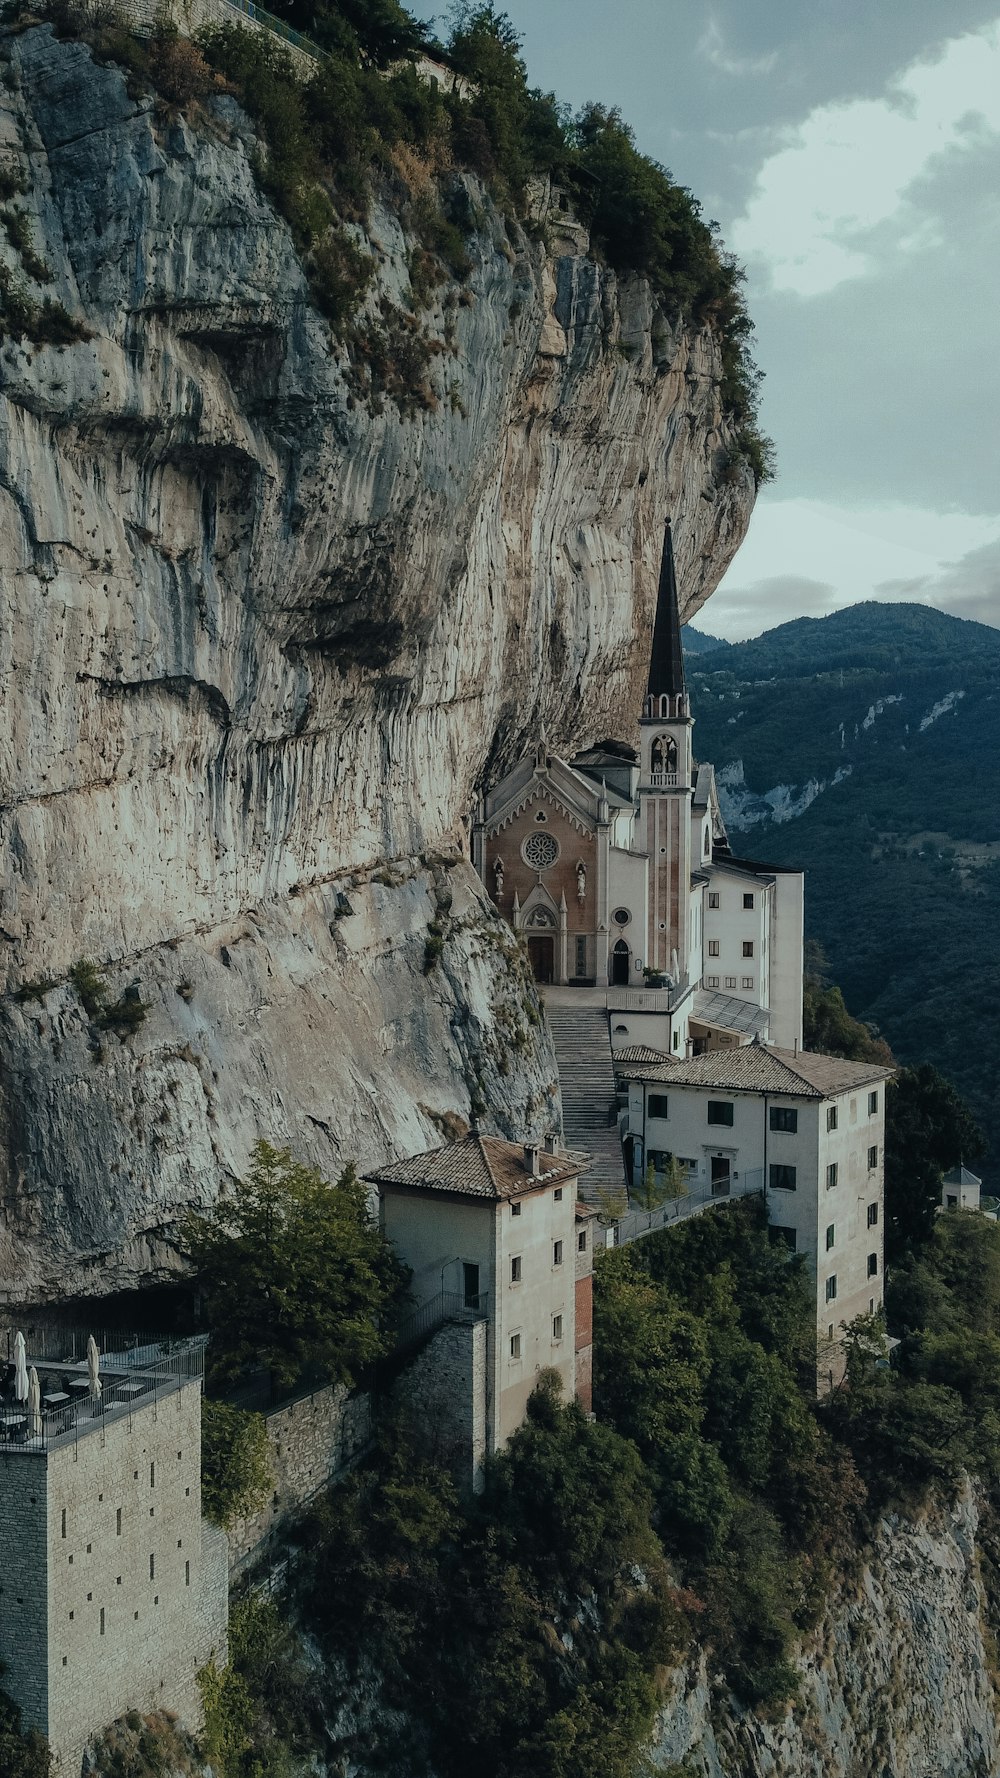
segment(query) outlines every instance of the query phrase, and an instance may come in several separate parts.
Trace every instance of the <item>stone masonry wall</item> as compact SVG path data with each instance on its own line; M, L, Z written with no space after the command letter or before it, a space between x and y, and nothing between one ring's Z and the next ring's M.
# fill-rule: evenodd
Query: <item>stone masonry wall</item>
M0 1451L0 1660L6 1669L0 1682L21 1708L25 1724L48 1733L48 1613L49 1555L47 1537L47 1506L48 1478L44 1454L16 1449Z
M273 1490L269 1504L253 1516L236 1521L228 1533L230 1571L238 1574L260 1559L277 1529L367 1449L372 1437L372 1403L369 1394L350 1394L345 1387L331 1385L266 1415Z
M477 1492L482 1488L484 1462L487 1450L487 1322L449 1323L438 1330L408 1365L393 1390L395 1402L407 1419L412 1438L419 1449L453 1472L460 1488Z
M87 11L96 15L111 12L138 35L151 35L166 24L171 25L182 35L193 36L209 27L222 25L239 27L281 45L299 78L309 79L317 68L317 59L291 42L277 37L263 21L259 20L243 5L230 0L115 0L109 5L106 0L87 0Z
M49 1646L49 1733L59 1773L76 1774L89 1737L128 1709L170 1708L197 1729L201 1710L196 1674L211 1656L225 1657L227 1605L217 1539L203 1543L200 1483L201 1387L195 1380L171 1394L117 1417L105 1416L99 1428L48 1450Z

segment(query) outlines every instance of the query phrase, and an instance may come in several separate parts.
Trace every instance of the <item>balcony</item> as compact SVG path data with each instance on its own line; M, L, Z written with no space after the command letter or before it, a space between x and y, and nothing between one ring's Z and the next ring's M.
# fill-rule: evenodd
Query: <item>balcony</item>
M648 773L648 786L656 790L680 788L688 788L687 781L679 771L659 770Z
M673 1012L688 992L688 983L686 978L670 987L657 988L645 987L609 987L606 996L606 1008L608 1012L633 1012L667 1014Z

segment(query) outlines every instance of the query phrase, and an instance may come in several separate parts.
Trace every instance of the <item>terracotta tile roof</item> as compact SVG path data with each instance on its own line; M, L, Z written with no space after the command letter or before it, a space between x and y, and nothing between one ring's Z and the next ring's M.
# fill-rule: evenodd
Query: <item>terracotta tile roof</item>
M653 1065L635 1064L624 1070L631 1079L662 1082L679 1086L693 1086L814 1098L824 1098L886 1079L894 1073L893 1067L848 1061L814 1052L792 1052L771 1048L756 1042L742 1047L711 1052L682 1062Z
M496 1201L510 1199L527 1192L576 1178L589 1162L590 1156L575 1151L550 1154L539 1148L537 1175L531 1172L525 1156L525 1146L471 1132L462 1139L399 1162L392 1163L366 1176L369 1182L382 1186L400 1186Z
M669 1053L648 1045L637 1044L628 1046L613 1052L613 1061L616 1068L623 1064L645 1063L654 1064L670 1062L671 1058Z

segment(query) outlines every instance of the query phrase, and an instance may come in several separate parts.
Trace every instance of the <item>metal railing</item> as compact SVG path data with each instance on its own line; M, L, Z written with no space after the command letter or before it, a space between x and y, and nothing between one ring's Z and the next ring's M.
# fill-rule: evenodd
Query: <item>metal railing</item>
M261 25L274 35L319 62L327 59L326 54L317 45L261 6L256 5L254 0L224 0L225 4L251 21Z
M650 771L648 781L651 788L656 789L687 787L688 781L685 775L675 770Z
M683 1196L669 1200L654 1210L631 1209L611 1224L614 1245L622 1245L702 1213L706 1209L740 1198L764 1193L763 1169L753 1169L731 1177L726 1183L696 1180L689 1183L687 1191Z
M0 1397L0 1451L39 1453L107 1428L112 1421L127 1419L130 1425L132 1416L203 1377L207 1335L160 1341L106 1330L97 1338L101 1356L99 1371L101 1391L97 1399L91 1396L86 1354L87 1333L50 1324L21 1323L27 1347L27 1365L39 1373L42 1406L32 1414L27 1402L16 1400L13 1385L14 1342L18 1328L4 1326L0 1338L7 1351L7 1374Z
M609 987L606 996L606 1011L611 1012L632 1012L665 1013L672 1012L686 993L688 984L686 978L683 982L675 984L671 987L656 988L646 987Z
M408 1350L448 1322L472 1322L486 1319L488 1314L489 1292L482 1292L475 1296L458 1291L441 1291L416 1309L401 1323L396 1335L395 1352L400 1353Z

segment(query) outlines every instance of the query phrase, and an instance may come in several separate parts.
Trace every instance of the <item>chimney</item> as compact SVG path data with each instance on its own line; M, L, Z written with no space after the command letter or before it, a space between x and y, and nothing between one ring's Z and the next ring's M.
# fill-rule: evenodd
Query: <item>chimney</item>
M548 1155L556 1155L559 1151L557 1137L555 1133L547 1133L544 1139L544 1152Z
M527 1171L534 1177L539 1177L539 1149L537 1144L524 1144L524 1158Z

